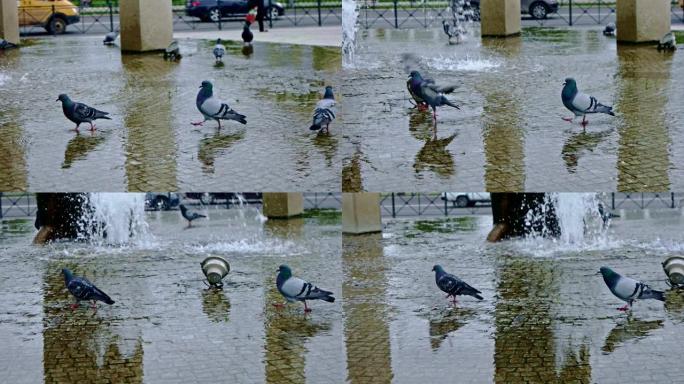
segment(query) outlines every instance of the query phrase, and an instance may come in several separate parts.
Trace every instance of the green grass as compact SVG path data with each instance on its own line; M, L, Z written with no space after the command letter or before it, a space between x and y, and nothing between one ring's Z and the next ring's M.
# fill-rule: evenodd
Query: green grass
M335 225L340 223L341 219L341 211L334 209L308 209L300 216L306 219L317 219L320 224L325 225Z

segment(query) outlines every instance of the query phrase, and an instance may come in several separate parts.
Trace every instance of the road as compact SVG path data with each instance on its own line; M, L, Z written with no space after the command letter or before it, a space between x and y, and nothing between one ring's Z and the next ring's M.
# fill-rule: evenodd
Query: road
M244 18L240 17L222 20L221 24L210 22L201 22L196 18L187 16L181 11L174 11L173 16L174 31L209 31L222 29L229 30L242 29ZM119 29L119 14L114 14L110 16L108 12L96 15L83 15L80 22L67 27L67 34L103 34L109 32L111 28ZM314 8L298 8L297 10L286 9L285 14L272 23L272 28L311 27L318 26L318 10ZM339 9L321 9L321 26L341 25L341 8ZM40 26L21 27L21 35L26 36L45 36L49 34Z

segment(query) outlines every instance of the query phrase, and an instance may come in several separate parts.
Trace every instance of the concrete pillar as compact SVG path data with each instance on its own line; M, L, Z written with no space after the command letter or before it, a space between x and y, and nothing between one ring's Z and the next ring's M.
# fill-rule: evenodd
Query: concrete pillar
M375 193L361 192L359 193L343 193L342 206L342 215L343 233L354 234L381 232L382 228L380 206L380 193Z
M481 36L491 36L504 37L514 35L519 35L521 31L521 8L520 0L482 0L480 9L481 17Z
M616 7L616 16L617 42L633 43L656 42L671 30L671 4L670 0L618 0Z
M20 43L18 16L18 2L15 0L0 0L0 37L10 43L17 45Z
M263 193L263 214L269 218L288 218L298 216L303 213L303 197L302 193Z
M137 52L141 52L162 50L168 47L172 40L173 32L173 25L171 1L167 0L120 0L120 21L121 47L122 51Z

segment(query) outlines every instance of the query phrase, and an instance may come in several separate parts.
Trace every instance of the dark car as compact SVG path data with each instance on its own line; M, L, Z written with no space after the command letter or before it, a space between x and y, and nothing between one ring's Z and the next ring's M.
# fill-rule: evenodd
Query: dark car
M521 13L526 14L530 14L533 18L538 19L542 19L546 18L549 13L554 13L558 11L559 7L559 2L556 0L521 0ZM470 0L471 6L477 10L477 14L479 15L480 0Z
M241 198L244 203L261 203L262 199L262 193L240 193L238 198L238 193L218 193L196 192L194 193L185 193L185 198L200 200L204 205L214 204L220 201L224 201L228 204L239 204Z
M176 207L180 204L180 196L176 193L161 193L147 192L145 198L145 206L147 210L169 210Z
M249 12L247 0L188 0L186 7L186 14L192 17L196 17L205 22L211 21L216 22L224 18L245 16ZM267 16L274 20L280 16L284 15L285 11L283 4L272 0L269 7L269 0L265 0L267 7Z

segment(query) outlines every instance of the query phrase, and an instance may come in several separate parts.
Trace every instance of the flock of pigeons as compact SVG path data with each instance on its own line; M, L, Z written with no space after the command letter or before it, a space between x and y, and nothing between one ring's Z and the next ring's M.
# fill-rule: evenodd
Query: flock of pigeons
M311 308L307 305L307 301L316 300L321 300L332 303L335 299L332 292L322 289L303 279L293 276L291 269L286 265L280 265L277 271L276 284L277 289L287 302L303 302L305 312L310 312ZM633 303L637 300L653 299L665 302L664 292L655 290L644 283L621 275L607 267L601 267L599 272L610 291L618 298L628 304L617 309L622 312L631 309ZM77 301L70 307L75 310L79 305L80 301L91 301L92 308L96 310L96 302L101 301L110 305L115 303L112 299L84 277L76 277L67 269L62 269L66 287ZM481 292L454 275L446 272L440 265L434 265L432 269L435 273L435 280L437 287L451 298L453 305L457 303L456 297L464 295L473 297L479 300L483 300ZM183 216L190 221L202 216L187 217L187 210L181 205ZM281 303L275 303L276 307L281 308L285 305Z
M410 95L415 103L415 107L421 111L425 111L432 107L433 113L433 120L435 129L437 122L437 107L449 106L460 110L460 107L448 99L445 95L451 93L456 89L455 85L440 86L432 79L422 77L418 71L414 70L410 72L407 82L407 88ZM576 82L573 78L566 78L563 87L561 94L561 99L564 106L573 113L572 117L563 117L563 121L574 122L575 118L580 116L583 118L581 123L584 128L589 123L586 119L587 114L601 113L615 116L612 107L601 103L594 97L580 92L578 90Z
M226 102L214 97L213 84L206 79L201 84L196 100L196 107L205 119L191 124L200 127L204 122L212 120L217 122L220 130L222 120L231 120L243 124L247 124L247 117L231 108ZM65 117L76 124L75 131L79 129L80 125L86 123L90 125L90 130L94 131L96 127L93 121L100 119L111 119L108 112L99 110L82 103L73 101L65 94L61 94L57 100L62 102L62 107ZM336 119L336 103L332 86L326 86L323 97L315 106L312 117L312 125L308 128L312 131L329 133L329 125ZM217 63L222 61L226 49L219 38L212 51ZM254 37L249 27L249 23L246 22L242 34L242 38L245 44L251 46ZM178 44L175 40L165 53L165 58L171 56L175 58L180 57ZM118 36L118 31L106 34L104 41L104 45L113 45Z

